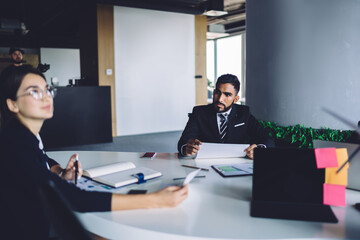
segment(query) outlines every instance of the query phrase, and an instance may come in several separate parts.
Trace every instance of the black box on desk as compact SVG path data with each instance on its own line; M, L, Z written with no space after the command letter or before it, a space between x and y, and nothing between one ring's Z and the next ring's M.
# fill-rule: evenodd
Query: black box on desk
M323 204L323 186L325 179L325 169L317 169L314 149L276 148L259 149L254 150L254 161L253 184L251 210L250 215L254 217L274 218L337 223L337 220L330 207Z

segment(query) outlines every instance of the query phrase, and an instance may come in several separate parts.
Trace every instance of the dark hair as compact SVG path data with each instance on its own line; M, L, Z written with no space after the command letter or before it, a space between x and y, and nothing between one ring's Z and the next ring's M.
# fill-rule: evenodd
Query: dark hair
M24 65L20 66L10 66L2 71L0 78L0 129L2 129L10 120L14 118L15 115L8 109L7 102L6 104L7 99L16 100L17 98L17 92L24 78L28 74L35 74L40 76L46 81L45 76L37 69L30 65Z
M233 85L236 91L236 95L239 91L240 89L240 83L238 79L235 75L229 74L224 74L219 77L216 82L216 87L217 89L220 84L224 84L229 83Z
M21 49L16 47L11 47L9 50L9 55L10 55L16 51L20 51L23 55L24 54L24 50Z

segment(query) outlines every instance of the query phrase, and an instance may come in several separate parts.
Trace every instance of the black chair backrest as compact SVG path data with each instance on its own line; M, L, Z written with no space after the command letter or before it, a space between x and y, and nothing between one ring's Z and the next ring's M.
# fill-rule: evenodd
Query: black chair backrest
M89 240L93 239L90 235L85 229L80 222L71 209L71 208L67 201L55 187L53 182L49 182L40 189L40 198L41 198L47 215L58 237L63 240Z

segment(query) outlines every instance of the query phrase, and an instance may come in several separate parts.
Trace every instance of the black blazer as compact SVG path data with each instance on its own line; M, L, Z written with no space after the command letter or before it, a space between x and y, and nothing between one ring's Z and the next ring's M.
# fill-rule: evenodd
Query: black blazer
M274 141L250 112L248 106L234 104L228 118L228 129L223 143L246 144L264 144L268 147L274 147ZM209 105L197 106L193 108L193 111L190 116L186 126L178 143L178 150L181 154L181 147L190 139L198 139L203 142L217 143L221 143L220 136L218 128L216 112L212 103Z
M49 235L49 224L38 190L45 184L52 181L74 210L82 212L87 211L109 211L111 207L111 193L101 192L91 192L82 190L78 188L73 184L67 182L48 170L46 163L50 160L45 153L39 149L39 140L26 127L14 119L0 133L0 158L2 170L0 177L0 181L2 185L0 201L0 213L5 222L2 226L1 235L2 239L48 239Z

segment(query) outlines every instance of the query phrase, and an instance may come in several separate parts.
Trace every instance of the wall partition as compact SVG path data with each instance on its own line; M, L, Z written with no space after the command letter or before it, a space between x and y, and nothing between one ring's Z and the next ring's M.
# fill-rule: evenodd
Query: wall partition
M194 28L194 16L192 15L114 6L114 13L115 74L117 135L126 135L181 130L185 127L187 115L195 104L195 51Z
M349 127L325 113L321 108L325 107L337 112L350 120L355 124L360 120L360 94L360 1L352 0L345 1L329 0L258 0L247 2L247 47L246 51L247 67L247 85L246 100L253 112L259 119L275 121L284 125L304 124L305 126L318 128L325 126L333 128L349 129Z

